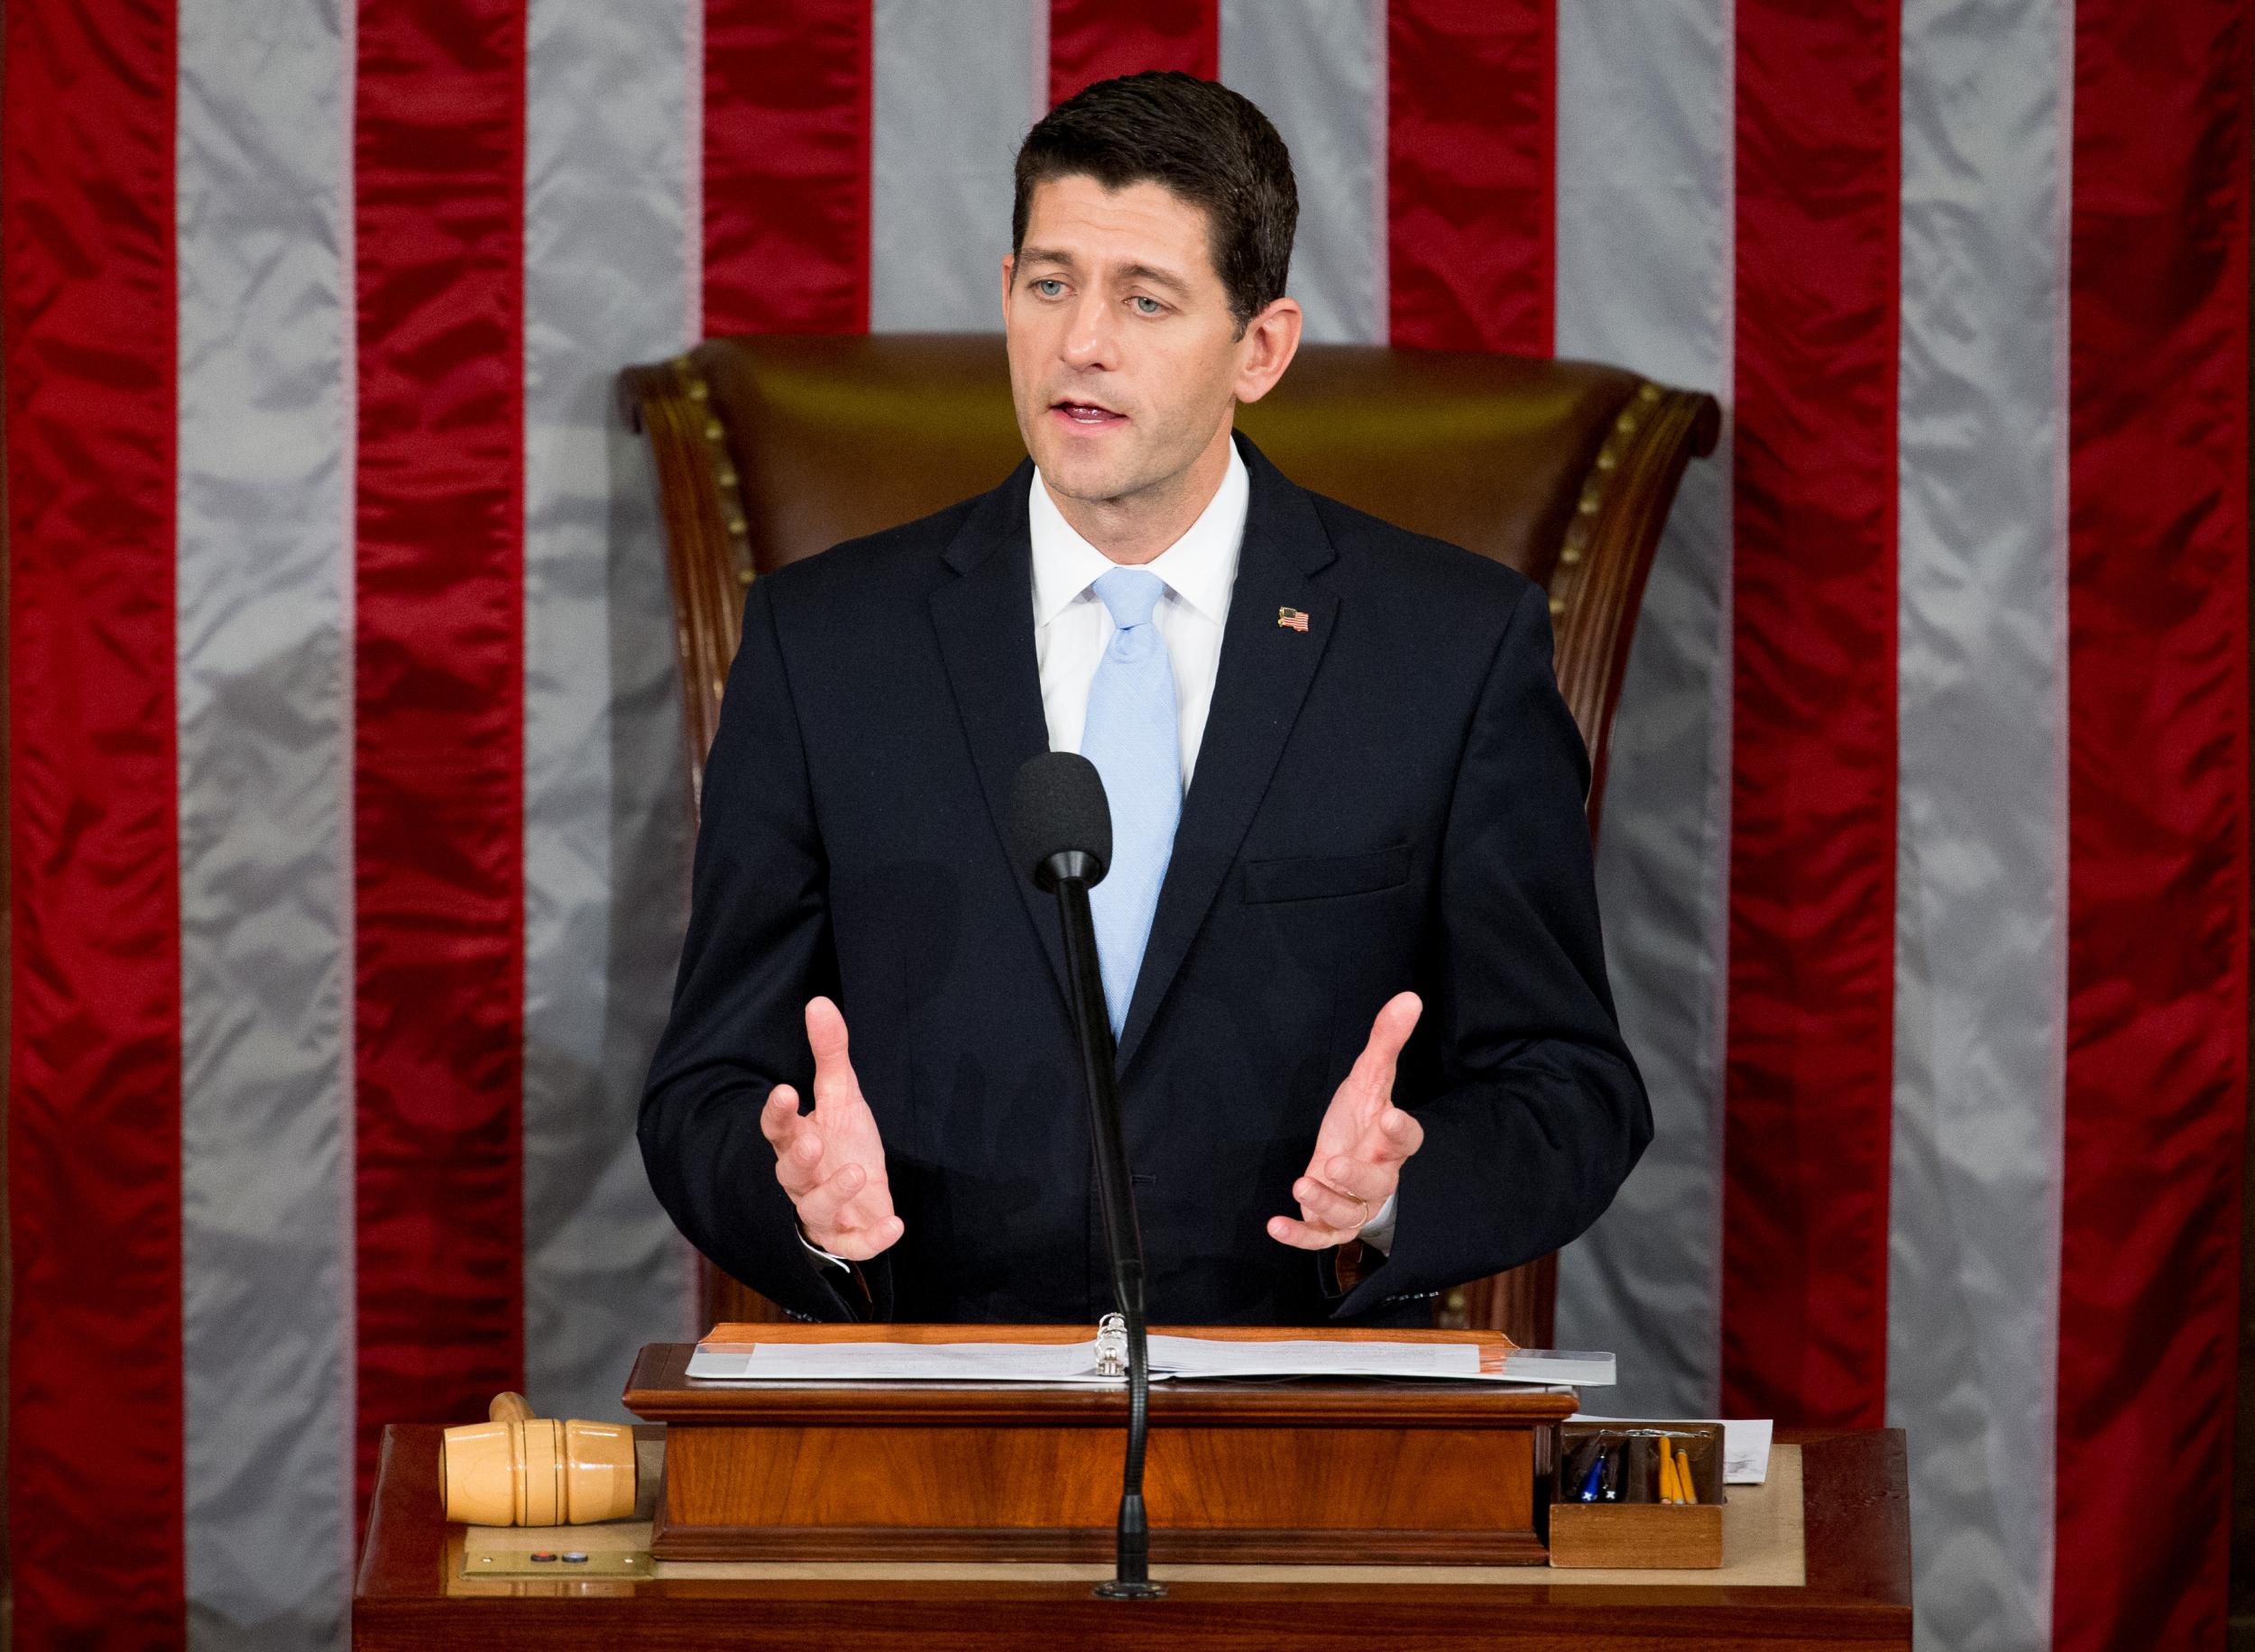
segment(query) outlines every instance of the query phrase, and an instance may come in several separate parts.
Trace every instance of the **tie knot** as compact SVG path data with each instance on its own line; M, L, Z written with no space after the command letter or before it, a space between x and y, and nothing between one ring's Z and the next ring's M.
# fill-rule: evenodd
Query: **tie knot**
M1139 569L1114 569L1097 578L1092 588L1108 609L1117 627L1124 630L1147 624L1166 585L1156 574Z

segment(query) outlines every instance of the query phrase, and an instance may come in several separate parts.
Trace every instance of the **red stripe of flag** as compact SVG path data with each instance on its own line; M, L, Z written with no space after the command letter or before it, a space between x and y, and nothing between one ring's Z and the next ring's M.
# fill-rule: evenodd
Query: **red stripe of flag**
M1122 0L1051 0L1049 25L1049 99L1053 107L1097 80L1148 70L1177 70L1209 79L1219 79L1219 0L1145 0L1139 5Z
M1496 351L1547 357L1553 348L1555 268L1556 0L1394 0L1388 12L1387 188L1390 338L1396 346Z
M522 486L524 11L514 0L373 0L359 10L355 170L359 401L355 668L355 1025L359 1483L364 1498L378 1429L388 1421L477 1418L495 1389L521 1386Z
M707 0L704 21L704 317L708 335L770 331L855 333L867 330L870 252L870 0Z
M2055 1645L2073 1649L2221 1645L2224 1637L2247 1053L2248 815L2248 307L2250 18L2238 0L2195 0L2171 6L2085 0L2076 6L2070 284L2068 593L2069 772L2068 973L2057 1409Z
M1739 0L1736 33L1735 647L1722 1322L1725 1405L1730 1413L1847 1427L1881 1424L1885 1394L1896 832L1896 424L1900 144L1898 6L1890 0L1851 0L1816 8L1785 0Z
M12 952L7 1170L13 1248L7 1481L16 1645L160 1647L183 1644L179 1045L173 584L175 455L174 127L175 42L172 7L148 0L23 0L8 8L0 198L5 200Z

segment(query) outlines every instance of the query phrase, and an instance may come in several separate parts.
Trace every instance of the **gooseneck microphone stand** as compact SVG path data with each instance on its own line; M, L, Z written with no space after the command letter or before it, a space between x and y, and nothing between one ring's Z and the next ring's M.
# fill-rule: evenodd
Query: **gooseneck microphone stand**
M1089 895L1091 876L1101 877L1103 864L1085 851L1068 849L1053 854L1042 867L1039 880L1054 890L1063 935L1071 1010L1080 1047L1098 1172L1098 1187L1118 1310L1127 1328L1129 1416L1122 1495L1118 1519L1116 1576L1094 1592L1108 1599L1155 1599L1166 1592L1148 1576L1148 1528L1143 1492L1149 1386L1143 1251L1124 1145L1116 1086L1113 1038L1107 1013Z

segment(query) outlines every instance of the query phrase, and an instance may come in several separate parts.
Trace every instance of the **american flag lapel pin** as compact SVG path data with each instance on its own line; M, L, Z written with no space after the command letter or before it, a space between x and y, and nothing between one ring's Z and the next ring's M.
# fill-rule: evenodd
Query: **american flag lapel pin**
M1290 606L1279 606L1277 620L1278 628L1291 629L1305 634L1309 629L1309 616L1304 612Z

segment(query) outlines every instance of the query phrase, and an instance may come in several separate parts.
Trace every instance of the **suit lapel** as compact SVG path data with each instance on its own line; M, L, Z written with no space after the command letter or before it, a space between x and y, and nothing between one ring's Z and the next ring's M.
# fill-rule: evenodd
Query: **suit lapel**
M1066 980L1062 939L1052 904L1016 864L1010 849L1009 805L1013 780L1023 763L1050 748L1033 638L1030 538L1026 501L1033 470L1029 461L1001 486L980 500L943 556L960 576L940 586L928 599L945 669L1003 857L1044 947L1062 991Z
M1336 556L1305 492L1282 476L1247 440L1238 438L1251 483L1247 525L1227 620L1213 697L1120 1044L1118 1063L1124 1071L1141 1042L1221 886L1269 782L1331 633L1339 600L1310 577ZM1278 624L1280 608L1295 609L1308 619L1305 632Z

